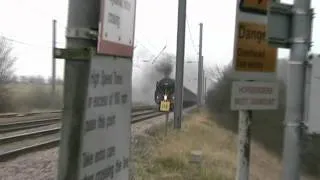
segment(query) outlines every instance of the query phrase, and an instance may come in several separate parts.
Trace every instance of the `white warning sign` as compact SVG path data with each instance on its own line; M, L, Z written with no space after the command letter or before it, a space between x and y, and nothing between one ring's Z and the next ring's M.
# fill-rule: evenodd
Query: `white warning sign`
M232 83L231 105L231 110L264 110L277 109L278 105L278 83L274 82L263 82L251 81L253 82L245 81L236 81Z

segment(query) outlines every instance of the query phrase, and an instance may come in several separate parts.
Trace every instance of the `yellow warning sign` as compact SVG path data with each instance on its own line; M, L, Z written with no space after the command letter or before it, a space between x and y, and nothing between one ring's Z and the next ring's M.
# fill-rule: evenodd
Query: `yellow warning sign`
M266 73L275 72L276 70L277 49L269 46L266 40L266 24L260 24L249 22L239 22L238 27L238 34L236 47L235 52L235 70L245 72L261 72Z
M169 112L170 110L170 102L168 101L161 101L160 106L160 111Z
M241 0L240 5L240 9L245 12L258 13L263 13L265 14L267 12L268 4L276 0Z

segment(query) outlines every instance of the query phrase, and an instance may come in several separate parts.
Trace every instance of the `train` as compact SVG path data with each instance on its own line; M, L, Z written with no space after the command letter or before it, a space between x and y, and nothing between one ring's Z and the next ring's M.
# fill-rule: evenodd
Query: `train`
M162 101L166 101L170 103L170 107L169 111L173 111L174 105L175 95L174 97L175 89L175 80L170 78L166 78L166 77L156 82L156 86L154 96L154 100L156 104L160 107L161 100Z

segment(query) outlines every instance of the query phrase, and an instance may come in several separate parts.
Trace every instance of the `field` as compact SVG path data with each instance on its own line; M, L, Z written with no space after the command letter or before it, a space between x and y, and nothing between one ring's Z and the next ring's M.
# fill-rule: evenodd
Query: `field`
M7 86L9 93L8 92L9 97L6 104L7 108L6 108L5 112L24 112L41 110L60 109L63 107L63 85L56 85L56 92L54 97L52 97L51 92L51 85L24 84L20 84L11 84ZM134 102L134 105L145 105L145 103ZM137 99L134 100L137 101Z
M137 180L168 180L172 179L181 180L229 180L235 179L237 154L237 134L228 130L221 126L216 122L214 117L205 111L193 114L186 118L180 131L169 130L168 135L164 137L164 127L158 127L147 132L147 135L138 137L138 142L134 150L135 164L135 174ZM268 151L258 141L253 141L251 147L251 158L250 179L255 180L271 180L280 179L282 170L281 159ZM190 153L195 150L200 150L202 153L202 162L199 164L190 163L191 157ZM307 179L311 180L313 179L304 177L303 179Z
M23 112L36 110L51 109L57 109L62 108L62 102L63 98L62 94L63 90L63 86L61 85L57 85L56 88L56 93L54 97L51 96L51 86L49 85L24 84L11 84L6 87L9 89L9 93L10 97L8 103L10 107L7 111L14 112Z

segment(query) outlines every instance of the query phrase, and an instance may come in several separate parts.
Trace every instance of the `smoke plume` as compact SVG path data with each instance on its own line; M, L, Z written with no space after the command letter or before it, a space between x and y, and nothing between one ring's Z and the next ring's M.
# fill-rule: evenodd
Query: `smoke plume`
M147 104L154 104L154 93L156 85L156 82L160 80L165 77L170 77L173 71L174 66L175 56L174 56L170 54L164 54L154 61L153 64L145 64L145 65L142 70L143 74L140 80L137 81L137 84L134 84L133 87L135 93L133 98Z
M159 60L155 65L155 67L156 71L162 75L162 77L164 77L169 78L173 70L173 64L174 56L167 54L165 55L160 59Z

